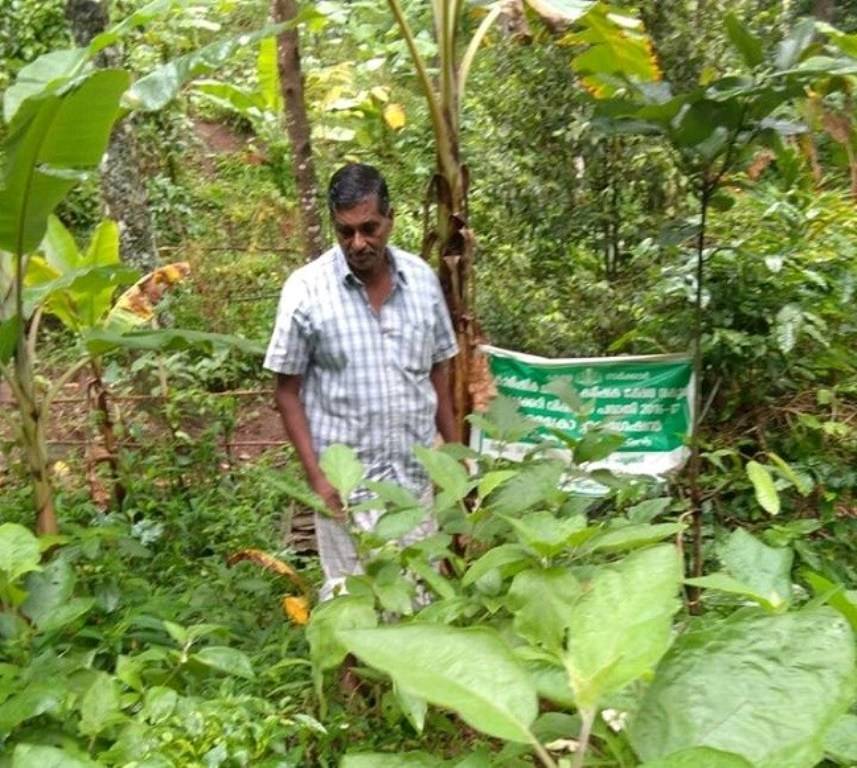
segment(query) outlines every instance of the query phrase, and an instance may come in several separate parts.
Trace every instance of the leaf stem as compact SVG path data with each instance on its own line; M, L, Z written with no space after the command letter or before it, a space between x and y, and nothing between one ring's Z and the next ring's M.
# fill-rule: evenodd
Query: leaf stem
M586 710L581 710L582 725L577 747L572 764L572 768L583 768L585 756L588 747L595 719L597 712L597 708Z

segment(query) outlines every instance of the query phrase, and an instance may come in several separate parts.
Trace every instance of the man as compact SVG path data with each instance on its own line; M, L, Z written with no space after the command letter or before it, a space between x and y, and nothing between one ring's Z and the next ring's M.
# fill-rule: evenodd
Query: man
M423 260L387 244L394 222L386 182L374 167L349 163L332 176L328 192L328 204L338 245L291 275L283 287L274 331L265 358L265 367L277 374L275 399L287 434L294 446L310 484L331 510L332 517L315 516L316 534L325 583L320 596L325 599L351 574L361 572L356 549L346 527L342 501L319 468L319 455L328 446L339 442L354 448L367 470L367 479L397 482L422 498L430 498L431 488L427 475L413 455L413 447L431 445L438 431L445 441L453 440L454 432L448 361L459 351L437 277ZM350 522L370 530L378 516L364 513ZM426 536L437 528L429 519L418 533Z

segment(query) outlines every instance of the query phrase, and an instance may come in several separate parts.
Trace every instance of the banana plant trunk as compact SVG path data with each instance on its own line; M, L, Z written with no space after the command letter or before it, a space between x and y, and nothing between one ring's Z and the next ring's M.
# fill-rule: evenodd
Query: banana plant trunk
M19 333L14 369L14 380L10 382L18 404L20 416L21 444L24 448L33 490L34 505L36 516L36 532L40 535L59 533L53 498L53 491L49 472L45 428L45 410L37 392L30 353L23 328Z
M472 309L474 238L468 222L467 199L468 177L467 168L460 163L457 132L450 130L448 147L438 155L438 173L436 177L437 220L436 227L439 258L438 275L451 317L460 352L453 360L451 375L454 414L459 440L466 443L469 438L466 417L472 409L472 397L469 384L476 333Z

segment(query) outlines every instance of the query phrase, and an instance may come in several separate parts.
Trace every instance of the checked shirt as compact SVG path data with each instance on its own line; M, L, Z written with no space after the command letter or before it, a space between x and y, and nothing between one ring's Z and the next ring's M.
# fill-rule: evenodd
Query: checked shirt
M388 246L394 280L392 292L377 314L372 309L363 283L351 272L338 245L290 275L282 289L275 327L265 358L265 368L281 374L300 374L303 378L301 394L317 456L330 444L343 443L355 449L367 470L367 479L394 481L421 495L429 486L427 475L411 453L416 445L431 446L435 436L436 395L429 376L432 366L457 354L457 345L440 286L432 269L419 257Z

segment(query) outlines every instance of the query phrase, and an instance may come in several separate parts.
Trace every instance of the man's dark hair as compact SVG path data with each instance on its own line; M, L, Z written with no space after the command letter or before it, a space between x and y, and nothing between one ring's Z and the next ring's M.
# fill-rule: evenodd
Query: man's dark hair
M378 211L386 217L390 208L389 193L385 179L375 167L366 164L356 163L349 163L335 172L331 178L328 190L328 206L331 213L351 209L369 197L376 196Z

